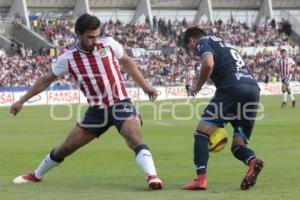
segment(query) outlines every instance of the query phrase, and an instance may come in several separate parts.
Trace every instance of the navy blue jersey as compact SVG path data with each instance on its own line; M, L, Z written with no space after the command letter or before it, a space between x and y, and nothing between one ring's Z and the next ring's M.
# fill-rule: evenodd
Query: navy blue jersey
M205 54L212 53L214 60L214 68L212 73L210 77L215 84L216 88L219 89L229 87L234 85L243 83L246 84L252 84L257 85L257 82L244 61L236 49L233 48L233 46L223 41L219 38L212 36L206 36L199 39L197 44L197 48L201 59Z

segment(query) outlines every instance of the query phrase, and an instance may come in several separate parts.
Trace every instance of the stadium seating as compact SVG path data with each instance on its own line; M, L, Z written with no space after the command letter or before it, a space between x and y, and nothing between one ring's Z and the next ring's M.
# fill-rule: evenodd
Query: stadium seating
M196 69L198 64L197 60L187 59L186 55L181 53L177 54L172 49L177 51L178 43L178 38L186 27L192 25L185 20L181 21L166 21L163 19L157 19L153 26L155 30L151 31L147 23L141 24L136 24L126 23L119 21L110 21L102 24L102 35L111 36L120 42L125 48L129 50L133 48L153 50L153 52L148 53L137 56L132 55L141 68L141 70L148 81L157 86L162 85L181 85L185 82L187 68L192 75ZM45 20L35 19L32 23L32 29L41 34L56 46L56 52L52 52L44 49L39 52L33 52L33 50L20 48L0 57L0 86L29 86L33 84L35 80L50 68L52 62L55 58L55 53L59 55L66 51L75 42L75 34L73 33L74 25L72 21L67 19ZM272 26L266 23L254 30L249 28L247 24L238 22L232 19L227 22L218 21L214 24L208 23L199 24L211 34L222 37L226 41L238 47L246 47L273 46L280 48L282 46L290 45L285 34L279 32ZM243 54L245 59L255 74L256 78L260 81L266 82L279 80L278 71L274 65L278 51L261 51L253 55ZM300 69L299 65L300 59L299 55L290 55L299 64L293 71L292 80L296 81L300 81ZM54 84L59 85L71 84L72 79L68 76L58 79ZM132 82L131 78L125 73L125 81Z

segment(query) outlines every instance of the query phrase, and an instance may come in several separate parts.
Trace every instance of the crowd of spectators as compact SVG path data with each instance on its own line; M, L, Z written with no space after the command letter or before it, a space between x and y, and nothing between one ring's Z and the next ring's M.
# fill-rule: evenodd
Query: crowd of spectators
M180 22L161 19L161 18L157 20L154 16L153 23L153 30L150 29L150 25L147 19L145 23L141 24L126 23L119 21L114 22L110 21L106 22L101 25L102 29L102 35L111 36L115 38L123 44L125 48L143 48L154 49L176 47L177 38L179 37L186 28L193 24L184 20ZM235 21L234 19L230 19L226 23L221 20L216 21L215 23L201 22L198 25L206 30L210 34L212 34L222 38L226 41L233 45L240 46L269 46L288 45L288 39L285 35L278 32L276 28L267 22L261 26L253 28L250 28L248 24ZM73 21L69 20L63 20L59 19L53 20L39 20L37 19L32 22L32 26L34 30L42 34L57 47L66 47L72 45L75 40L75 35L73 31L74 27Z
M111 36L118 40L129 53L134 48L150 50L159 50L154 53L149 52L138 56L132 55L140 67L146 79L154 85L178 85L185 84L186 77L194 75L199 63L197 58L191 59L179 48L180 44L180 36L187 27L192 25L185 20L173 22L154 18L152 30L148 19L144 24L138 24L126 23L119 21L113 22L111 21L101 24L101 35ZM278 50L283 46L289 45L288 38L282 33L278 32L274 26L267 23L255 28L251 28L245 23L241 23L232 19L227 22L218 21L213 24L204 22L198 25L203 28L209 33L222 38L226 41L240 48L247 47L276 46ZM56 56L45 51L34 53L30 50L23 49L20 53L11 52L0 56L0 86L29 86L33 84L36 79L46 72L50 67ZM41 34L56 46L58 56L63 53L74 44L76 38L73 31L74 25L72 21L59 19L55 20L40 20L36 19L32 21L32 29ZM243 57L251 68L258 80L266 82L273 81L279 81L279 74L278 69L275 65L275 60L278 55L278 51L272 52L262 52L252 55L243 54ZM299 54L291 55L297 63L293 70L292 80L300 81L300 59ZM69 84L72 82L71 77L67 76L57 80L54 84L59 85ZM125 73L125 80L130 83L133 80ZM165 53L164 49L169 49L172 48L176 50Z

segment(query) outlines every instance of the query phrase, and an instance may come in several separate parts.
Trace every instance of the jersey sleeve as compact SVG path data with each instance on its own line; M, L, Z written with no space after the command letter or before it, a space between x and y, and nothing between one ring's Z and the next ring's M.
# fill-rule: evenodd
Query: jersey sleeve
M55 76L59 77L64 75L68 73L68 60L66 56L64 55L59 56L53 63L52 66L52 71Z
M207 54L211 53L213 54L216 52L213 49L212 45L209 39L210 38L204 38L202 39L201 39L198 41L197 48L199 52L199 55L201 59Z
M292 66L296 64L294 60L291 58L288 59L289 65L291 65Z
M117 41L110 37L109 39L109 43L113 51L114 52L117 59L121 59L123 56L123 52L124 50L122 45Z
M280 58L277 58L275 62L276 67L279 67L280 63Z

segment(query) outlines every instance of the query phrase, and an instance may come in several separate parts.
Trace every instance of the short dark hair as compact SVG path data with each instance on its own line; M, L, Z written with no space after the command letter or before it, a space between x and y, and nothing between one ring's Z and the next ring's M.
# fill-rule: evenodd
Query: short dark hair
M202 29L198 27L191 27L189 28L185 31L183 41L185 46L186 45L189 43L189 39L194 37L199 38L206 35L206 32Z
M90 30L94 30L98 28L99 28L100 24L100 20L95 16L91 15L87 13L86 13L82 15L76 20L75 27L75 32L79 32L81 35L85 33L86 31Z
M286 49L282 49L281 48L280 53L285 53L286 51Z

